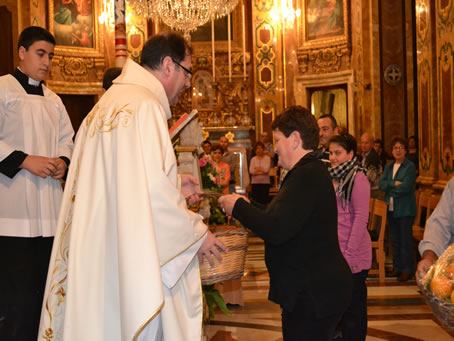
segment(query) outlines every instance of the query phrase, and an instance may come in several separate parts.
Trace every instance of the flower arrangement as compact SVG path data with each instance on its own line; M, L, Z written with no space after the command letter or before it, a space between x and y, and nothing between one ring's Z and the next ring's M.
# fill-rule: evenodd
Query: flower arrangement
M212 159L210 155L204 154L199 160L202 182L202 188L219 193L222 193L222 186L218 183L220 183L220 176L216 168L216 164ZM217 198L207 198L204 203L201 204L201 208L209 206L209 225L224 225L227 223L227 219L225 215L222 211L218 202Z

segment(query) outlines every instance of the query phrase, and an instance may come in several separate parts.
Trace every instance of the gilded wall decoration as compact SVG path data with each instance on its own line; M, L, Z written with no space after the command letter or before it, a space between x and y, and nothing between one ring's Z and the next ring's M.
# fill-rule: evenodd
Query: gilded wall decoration
M135 14L134 9L126 1L126 11L128 19L128 23L126 27L127 43L127 50L129 58L133 59L135 62L140 63L140 59L142 48L148 37L147 20L143 17ZM133 15L128 15L130 13Z
M30 24L34 26L38 26L46 28L47 19L46 10L46 4L44 1L32 0L30 4Z
M274 29L269 22L265 21L256 27L256 36L261 37L257 42L258 51L256 53L256 74L258 78L257 85L266 92L269 91L274 92L276 80L276 55L274 46L274 42L276 33Z
M419 81L418 86L419 130L420 165L420 167L423 172L427 172L430 170L432 163L432 143L433 135L431 125L433 119L432 108L432 100L431 91L432 87L431 76L431 70L429 62L426 58L419 64L418 71L418 77Z
M447 42L441 46L439 53L438 64L438 100L439 116L440 166L444 174L450 176L454 171L453 137L454 125L453 115L454 113L453 79L454 73L454 53L451 43Z
M418 46L423 48L423 47L427 46L428 34L429 29L430 19L428 15L428 10L426 4L422 2L416 5L417 11L416 10L417 16L416 15L417 24L416 28L417 33L417 37L419 41L419 45Z
M104 51L103 30L97 19L101 12L102 1L94 1L82 0L65 5L57 0L50 0L48 4L49 22L49 29L54 35L57 41L50 79L46 82L52 90L60 94L99 94L101 90L101 84L104 68Z
M278 112L282 111L284 104L284 96L286 84L283 84L283 69L282 34L280 22L274 24L271 18L270 13L275 5L274 0L255 0L252 2L253 34L253 51L255 70L254 69L255 77L256 123L256 134L257 136L264 131L271 133L271 124Z
M299 68L302 73L307 73L308 71L312 71L312 73L329 73L341 71L341 70L346 68L349 64L349 60L350 50L344 45L342 46L336 46L319 49L299 51L298 54ZM346 61L343 66L344 59Z
M449 33L453 33L454 19L454 11L453 0L436 0L437 14L437 29L439 37L443 34Z

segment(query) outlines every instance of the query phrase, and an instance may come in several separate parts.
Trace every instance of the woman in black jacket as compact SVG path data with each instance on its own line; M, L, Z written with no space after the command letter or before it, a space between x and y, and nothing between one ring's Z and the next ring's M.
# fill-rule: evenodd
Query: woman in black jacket
M309 111L301 106L288 108L272 122L275 138L275 150L279 157L279 165L289 171L282 184L278 193L267 208L236 194L221 197L219 201L227 214L237 219L246 227L252 230L265 241L265 259L270 277L269 299L282 307L282 328L285 341L299 340L330 340L340 317L350 302L351 294L351 272L340 251L337 232L337 210L335 194L328 171L314 151L318 147L319 131L317 123Z

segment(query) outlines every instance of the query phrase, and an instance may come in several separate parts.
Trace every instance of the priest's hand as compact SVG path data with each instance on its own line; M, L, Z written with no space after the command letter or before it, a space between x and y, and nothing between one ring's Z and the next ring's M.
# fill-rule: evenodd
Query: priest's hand
M237 200L241 198L250 203L250 201L247 197L234 193L235 194L231 194L223 196L219 198L219 203L223 210L226 215L231 216L232 216L232 212L234 207Z
M207 259L211 267L215 267L215 263L212 257L216 257L221 264L222 258L221 253L227 253L227 247L221 242L209 231L207 231L207 235L203 243L198 252L198 256L201 263L203 263L203 256Z
M54 173L56 169L53 159L48 157L28 155L20 166L20 168L26 169L28 171L33 174L41 177L45 179L46 178ZM65 162L62 160L63 164Z
M200 201L201 199L198 194L199 192L200 194L200 187L198 182L196 178L193 176L189 174L182 174L181 177L181 191L189 206L190 205L194 204Z
M56 169L55 170L52 174L51 174L54 179L58 180L62 178L63 178L67 168L67 164L60 158L53 158L53 163Z

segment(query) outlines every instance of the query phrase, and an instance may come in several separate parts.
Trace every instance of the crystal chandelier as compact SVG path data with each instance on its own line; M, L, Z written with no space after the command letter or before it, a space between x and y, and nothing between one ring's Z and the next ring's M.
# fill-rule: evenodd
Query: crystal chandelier
M214 1L214 13L217 18L219 18L227 15L232 12L237 5L239 1L240 0L217 0L219 1Z
M230 13L238 3L239 0L128 0L131 6L135 10L136 14L155 20L159 19L171 28L182 31L186 33L196 30L200 26L204 24L214 16L221 17Z

